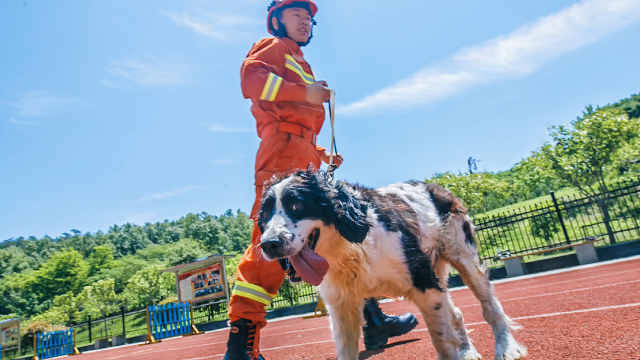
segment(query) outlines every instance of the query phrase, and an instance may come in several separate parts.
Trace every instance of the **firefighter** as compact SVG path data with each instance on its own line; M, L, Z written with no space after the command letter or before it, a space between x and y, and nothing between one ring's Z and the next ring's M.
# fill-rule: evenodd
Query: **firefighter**
M265 261L257 245L260 241L260 231L255 223L265 182L276 174L287 174L311 166L318 170L322 162L329 163L329 155L324 148L316 144L316 138L321 130L325 116L324 103L329 101L330 91L326 82L316 80L309 64L305 61L301 48L310 43L317 6L312 0L275 0L268 8L267 29L274 37L263 39L254 44L241 67L241 84L243 96L251 100L251 111L256 120L257 133L261 141L256 157L255 170L255 184L256 198L251 211L251 217L254 221L251 245L245 252L237 270L237 277L230 302L229 317L231 326L224 360L247 360L264 359L259 351L260 330L265 326L266 307L277 294L286 272L278 261ZM367 349L376 349L385 345L389 337L405 334L416 326L417 321L414 315L388 316L383 313L374 299L365 301L364 316L366 323L363 329ZM342 157L338 155L334 157L334 164L338 166L342 163Z

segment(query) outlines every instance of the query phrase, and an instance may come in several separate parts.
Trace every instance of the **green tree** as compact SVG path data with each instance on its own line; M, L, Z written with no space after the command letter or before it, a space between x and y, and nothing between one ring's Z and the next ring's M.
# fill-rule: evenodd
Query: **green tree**
M80 304L78 303L78 299L73 292L69 292L62 295L56 296L53 300L54 309L60 314L64 325L69 326L73 323L74 320L78 318L79 314Z
M115 291L120 294L125 288L127 283L136 272L150 265L148 262L136 256L131 255L120 258L114 261L111 267L102 269L88 280L89 283L107 279L113 279L115 282Z
M87 260L90 268L89 271L89 276L93 276L104 269L111 269L114 265L114 259L113 250L111 246L105 245L101 245L95 247Z
M56 296L69 292L75 292L79 290L87 279L89 268L88 264L76 250L70 249L66 249L53 254L50 259L39 268L35 273L32 279L27 284L27 291L31 291L36 294L40 301L44 301L48 299L52 299Z
M590 197L597 203L603 214L604 222L611 243L616 243L610 224L609 206L606 200L608 171L615 153L633 140L638 137L640 128L637 119L630 120L624 111L616 108L610 108L595 110L588 106L583 116L572 122L570 127L564 126L555 126L551 128L550 133L552 140L551 146L547 146L543 150L544 155L552 163L552 169L556 175L577 188L586 196Z
M515 191L518 195L518 200L526 200L546 195L550 192L569 185L568 183L559 178L553 170L551 161L543 154L551 146L547 144L537 151L533 152L530 156L516 164L513 168L509 170L508 175L514 183Z
M140 251L135 255L150 263L168 266L173 266L194 261L209 254L201 243L193 239L185 238L175 243L162 245L152 245Z
M35 259L25 254L24 250L16 246L9 246L9 247L0 249L0 279L3 276L15 273L19 273L26 270L36 268L38 265Z
M613 155L611 170L614 175L626 177L627 176L637 176L640 172L640 138L636 138L628 144L626 144Z
M530 230L532 235L538 237L543 238L547 243L551 243L554 235L558 232L559 228L557 215L552 212L547 213L535 216L530 219Z
M88 315L106 317L118 310L123 303L123 298L115 293L115 281L112 279L105 279L84 287L77 300L84 306L84 312ZM105 334L109 335L106 321L105 320Z
M4 277L0 283L0 314L16 313L23 317L29 317L34 315L47 309L50 303L41 299L39 294L29 290L31 284L35 283L35 271L29 270L24 272L9 275Z
M506 181L491 173L481 172L482 173L464 174L456 175L452 173L445 173L439 174L427 180L427 182L433 182L441 185L446 188L462 200L472 214L484 212L510 203L514 195L514 189L513 185Z
M156 303L169 296L175 295L176 291L175 287L176 285L175 274L164 272L160 266L151 266L140 270L135 274L129 280L125 289L123 295L130 307L138 308Z

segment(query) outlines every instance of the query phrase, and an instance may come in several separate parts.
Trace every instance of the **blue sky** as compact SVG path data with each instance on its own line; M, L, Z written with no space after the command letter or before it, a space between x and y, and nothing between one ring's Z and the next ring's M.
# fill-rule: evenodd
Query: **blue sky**
M13 0L0 2L0 42L2 49L0 89L0 240L21 236L57 236L74 228L84 232L106 231L113 224L153 222L179 218L189 212L220 214L227 209L248 211L253 201L253 164L258 141L247 101L241 97L238 68L253 42L267 35L264 22L268 0L206 1L55 1ZM415 1L374 2L362 0L320 1L314 40L304 51L318 79L326 80L337 93L336 137L345 162L336 177L375 187L409 179L423 179L441 171L464 171L467 157L479 158L481 171L508 170L547 140L547 127L572 121L587 104L604 105L640 91L640 0L469 1L456 3ZM318 141L328 146L330 130L326 125Z

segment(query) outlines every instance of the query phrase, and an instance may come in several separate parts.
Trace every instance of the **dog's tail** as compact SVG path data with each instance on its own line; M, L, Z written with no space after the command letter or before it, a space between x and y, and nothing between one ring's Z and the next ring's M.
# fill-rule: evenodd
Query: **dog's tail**
M447 238L454 243L448 245L455 247L464 246L464 252L468 252L472 253L474 258L480 263L478 247L476 240L474 226L462 201L445 188L437 184L426 184L426 189L430 195L443 225L443 232Z

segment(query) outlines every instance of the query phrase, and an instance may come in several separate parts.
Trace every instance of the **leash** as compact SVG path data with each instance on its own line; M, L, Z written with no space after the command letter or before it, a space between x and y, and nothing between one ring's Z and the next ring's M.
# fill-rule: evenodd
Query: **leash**
M333 162L334 158L334 149L336 154L338 153L336 144L335 139L335 91L331 89L330 93L329 106L330 119L331 129L331 136L330 155L328 169L327 173L331 182L333 182L334 176L334 172L337 167Z

